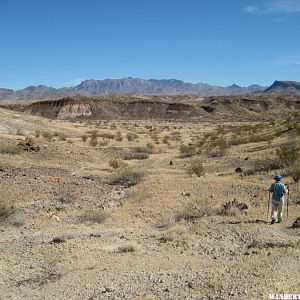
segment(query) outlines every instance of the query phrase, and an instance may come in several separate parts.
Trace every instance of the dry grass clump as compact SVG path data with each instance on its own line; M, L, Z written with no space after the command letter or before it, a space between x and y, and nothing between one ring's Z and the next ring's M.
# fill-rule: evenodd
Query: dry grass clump
M280 169L284 166L279 162L280 161L270 158L263 158L259 159L256 159L256 160L252 162L251 168L248 169L243 172L243 175L250 176L248 175L252 175L263 172L267 172Z
M179 222L182 220L184 220L189 222L202 217L214 215L218 212L216 210L213 206L213 204L208 201L202 200L204 201L197 201L197 203L190 203L187 207L180 211L175 214L174 217L175 222Z
M22 148L17 146L18 145L0 145L0 154L16 155L21 154L22 150Z
M66 141L67 137L64 133L60 132L55 132L51 135L54 137L58 137L56 138L61 141Z
M127 168L119 168L121 169L117 169L114 173L109 176L107 183L111 185L120 185L128 187L135 185L140 182L143 178L144 177L144 173L140 171L135 171L131 169Z
M97 137L93 136L91 136L90 140L89 145L93 147L96 147L98 143L98 141Z
M114 169L123 168L127 166L127 162L126 164L121 158L117 157L114 157L110 158L108 162L109 166L113 168Z
M154 150L155 146L153 144L149 143L148 143L146 147L140 146L138 146L133 148L133 152L138 153L142 153L153 154L154 152Z
M149 154L147 153L133 152L130 152L122 154L122 158L125 160L142 160L147 159L149 158Z
M115 137L115 135L110 133L100 133L99 132L98 137L102 137L104 139L114 139Z
M82 134L84 135L81 135L81 138L84 143L87 141L88 137L86 134Z
M138 137L139 136L135 133L127 133L126 137L129 142L131 142L137 139Z
M135 245L129 244L124 245L118 246L116 250L115 249L115 253L124 253L135 252L137 251L137 247Z
M121 142L123 139L122 135L120 131L118 131L115 136L115 140L119 142Z
M191 162L187 169L187 173L191 175L195 174L195 175L199 177L205 175L204 168L200 159L196 159Z
M51 141L53 137L53 133L46 131L45 130L42 134L43 138L48 141L50 142Z
M191 144L185 145L186 144L181 144L179 148L180 153L180 157L184 158L186 157L190 157L201 153L201 149L196 146L195 144Z
M83 214L79 216L79 221L81 222L98 223L102 223L108 218L108 214L102 210L88 210L83 213Z
M295 142L292 142L283 146L276 150L276 154L278 158L279 161L285 166L291 166L295 164L296 162L300 157L300 148L298 144L294 141Z
M9 206L5 204L0 204L0 222L2 222L6 220L12 215L16 213L16 209L12 206Z

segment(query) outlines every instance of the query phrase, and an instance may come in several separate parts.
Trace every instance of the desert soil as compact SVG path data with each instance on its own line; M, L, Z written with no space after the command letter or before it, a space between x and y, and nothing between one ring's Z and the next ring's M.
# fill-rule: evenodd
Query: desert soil
M34 138L34 143L39 146L39 151L22 151L11 154L0 152L0 204L15 208L14 213L0 223L0 299L267 299L270 293L300 293L300 229L289 228L295 218L300 216L299 187L289 176L283 179L291 185L288 219L285 209L283 223L271 225L267 221L268 186L273 182L274 172L257 172L244 177L234 172L237 167L245 169L253 167L259 159L273 157L275 147L290 137L285 135L269 143L263 142L232 146L224 156L199 155L204 167L205 175L199 177L187 174L186 168L195 157L180 157L179 144L191 142L198 135L211 132L222 126L226 128L227 123L154 121L82 121L78 122L50 120L1 109L2 117L0 121L0 147L21 147L16 145L25 139L25 135L35 135L37 131L59 132L66 134L66 140L60 139L58 133L50 140L40 136ZM150 142L154 144L154 150L148 159L126 161L129 167L144 174L142 180L134 186L110 185L108 177L115 172L108 162L111 158L133 150L138 146L145 146ZM100 145L92 146L82 140L81 135L96 130L103 133L121 133L123 140L98 138ZM234 199L249 206L243 212L236 209L225 215L221 213L223 204ZM163 139L166 135L173 136L171 132L179 132L181 140L171 139L164 143ZM138 135L137 140L129 142L125 135L133 132ZM241 124L232 122L231 127Z

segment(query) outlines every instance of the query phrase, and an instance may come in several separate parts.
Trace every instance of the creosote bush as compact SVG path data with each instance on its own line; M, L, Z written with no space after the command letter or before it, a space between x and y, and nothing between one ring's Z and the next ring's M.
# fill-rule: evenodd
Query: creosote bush
M121 169L117 169L114 173L109 176L108 180L108 184L113 185L122 185L128 187L135 185L141 181L144 176L144 173L127 168L119 168Z
M138 137L139 136L135 133L127 133L126 137L129 142L131 142L137 139Z
M85 135L81 135L81 138L84 143L87 141L88 137L88 136L84 134Z
M147 159L149 158L149 154L148 153L136 152L130 153L131 152L127 153L124 153L122 156L123 159L126 160L140 160Z
M290 144L283 146L276 150L276 152L277 156L281 163L282 163L286 166L291 166L300 158L300 154L299 149L296 148L295 144Z
M123 168L127 166L127 162L126 164L123 160L118 157L114 157L110 158L108 162L109 166L113 168L114 169Z
M199 177L205 175L204 168L200 159L198 159L191 162L187 169L187 173L191 175L195 174L195 175Z
M9 206L5 204L0 204L0 222L1 222L5 221L9 217L14 214L15 214L16 210L13 206Z
M96 147L98 143L97 137L92 136L90 140L89 145L93 147Z

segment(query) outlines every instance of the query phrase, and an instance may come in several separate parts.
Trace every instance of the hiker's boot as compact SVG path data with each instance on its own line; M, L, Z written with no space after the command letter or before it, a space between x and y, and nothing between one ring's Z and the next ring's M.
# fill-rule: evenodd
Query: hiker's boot
M271 224L274 224L275 223L275 219L272 218L271 220Z

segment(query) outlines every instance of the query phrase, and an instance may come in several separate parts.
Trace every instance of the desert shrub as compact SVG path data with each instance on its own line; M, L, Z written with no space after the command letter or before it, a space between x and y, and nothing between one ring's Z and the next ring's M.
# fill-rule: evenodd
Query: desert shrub
M115 251L117 253L123 253L136 252L137 250L136 246L135 245L125 244L127 245L122 245L118 247L117 248Z
M98 142L97 137L91 137L89 144L90 146L95 147L97 146Z
M199 177L205 174L204 172L204 168L202 164L201 160L198 159L191 162L187 169L187 173L191 175L195 174L195 175Z
M57 136L60 141L66 141L67 137L64 133L58 133L58 136Z
M149 158L149 154L148 153L138 152L130 152L122 154L122 158L125 160L140 160L147 159Z
M298 161L291 169L291 175L295 183L296 181L296 183L300 182L300 161Z
M41 134L40 131L36 130L35 133L35 138L39 138Z
M9 206L5 204L0 204L0 222L2 222L8 219L11 215L15 214L16 210L13 206Z
M182 220L188 221L192 221L196 219L201 217L210 216L217 213L213 206L209 201L203 201L203 202L195 204L190 203L187 207L180 211L175 214L174 217L175 222L179 222Z
M45 131L42 133L43 138L48 141L51 141L53 137L53 134L51 132Z
M196 146L195 144L191 144L185 145L186 144L181 144L179 148L181 158L182 157L190 157L194 155L199 154L201 153L201 149Z
M300 157L299 149L297 149L294 143L292 145L292 143L284 146L283 146L276 150L276 154L280 162L285 166L292 166Z
M138 137L139 136L135 133L127 133L126 137L129 142L131 142L137 139Z
M133 152L138 153L144 153L153 154L154 152L154 145L152 144L148 145L149 144L149 143L146 145L148 146L142 147L144 146L138 146L133 148Z
M82 222L97 223L103 223L108 217L107 213L102 210L88 210L79 216L79 220Z
M104 139L114 139L115 137L115 135L110 133L101 133L99 134L98 135L98 136L103 138Z
M109 140L104 140L98 143L98 145L102 147L105 146L107 146L109 144Z
M114 157L110 158L108 162L109 166L113 168L113 169L117 169L122 167L123 168L127 165L123 160L118 157Z
M154 152L155 146L155 145L149 142L148 142L146 146L147 150L147 151L144 152L149 153L154 153L155 151Z
M169 144L170 136L166 135L167 136L164 136L162 140L164 144Z
M248 169L243 172L244 175L253 175L257 173L263 172L267 172L275 170L277 170L283 167L283 165L277 160L266 158L264 159L258 159L253 162L251 168Z
M0 145L0 154L16 155L21 154L22 150L22 148L17 146L18 145Z
M122 135L120 131L119 131L116 133L115 140L121 142L123 139Z
M91 138L92 139L96 139L98 136L98 132L100 131L96 130L90 130L92 131L87 131L87 134L89 134Z
M127 168L120 168L122 169L117 169L114 173L109 176L108 180L108 184L113 185L122 185L128 187L135 185L141 181L144 176L144 174L143 173L139 171L135 171Z
M86 134L82 134L84 135L81 135L81 138L84 143L87 141L88 137Z

